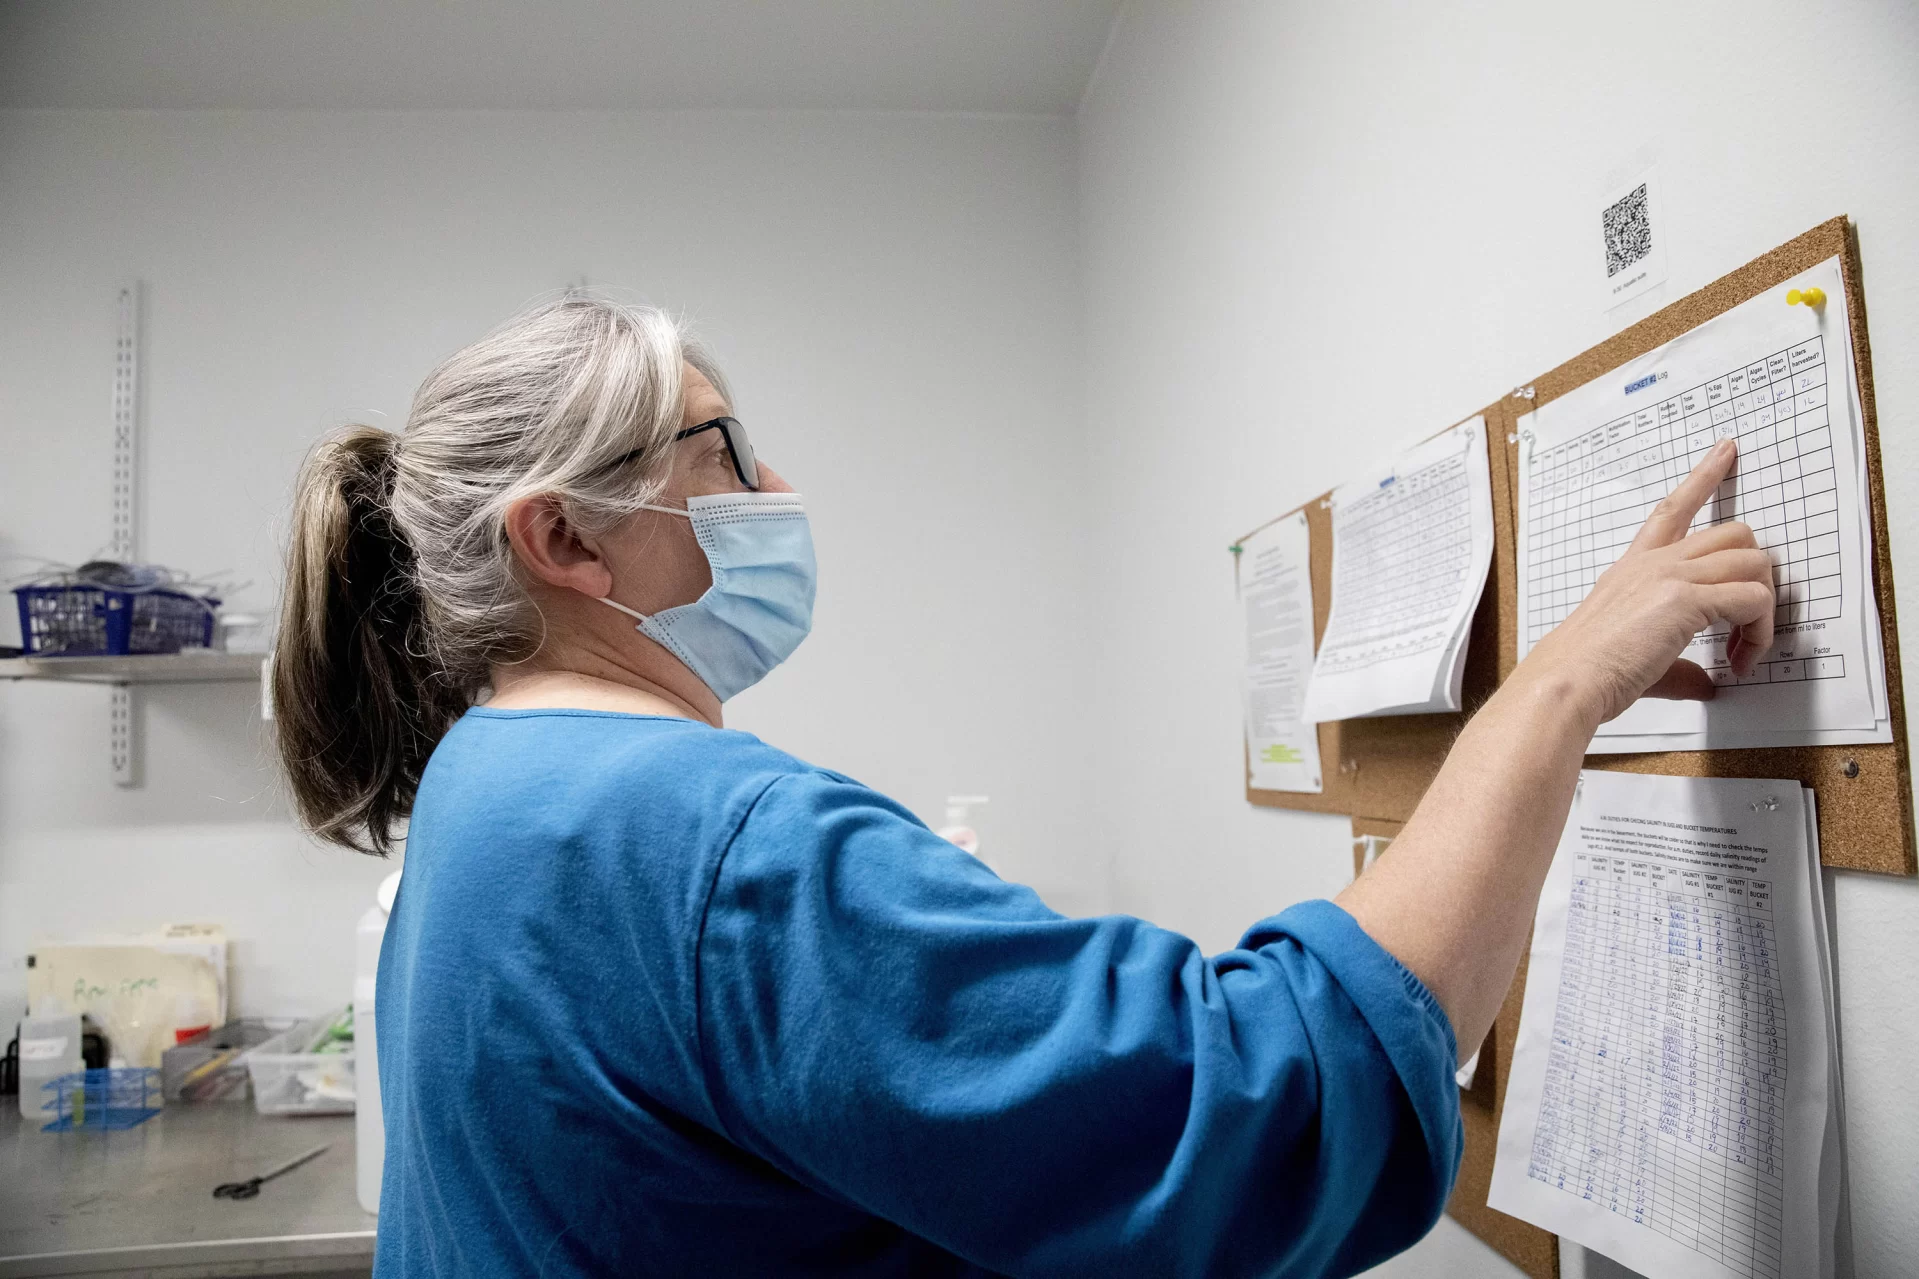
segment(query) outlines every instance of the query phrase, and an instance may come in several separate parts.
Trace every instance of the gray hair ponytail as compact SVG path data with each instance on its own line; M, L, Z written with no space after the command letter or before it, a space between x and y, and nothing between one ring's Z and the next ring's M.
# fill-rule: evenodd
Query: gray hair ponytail
M541 644L541 620L518 576L503 526L507 507L525 496L552 494L571 523L589 533L603 532L661 494L683 410L682 362L690 363L726 393L719 370L676 320L656 309L576 296L534 308L448 358L421 384L401 435L366 426L347 427L318 444L298 480L271 691L279 749L301 822L322 839L380 856L390 851L434 746L485 686L492 666L527 659ZM633 466L607 469L607 464L638 447L645 451Z

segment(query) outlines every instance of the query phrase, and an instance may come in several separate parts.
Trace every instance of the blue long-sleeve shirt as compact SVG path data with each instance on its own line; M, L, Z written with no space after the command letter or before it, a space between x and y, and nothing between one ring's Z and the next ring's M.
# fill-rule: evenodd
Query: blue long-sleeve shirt
M1208 958L1190 940L1131 917L1064 919L870 789L736 733L676 719L574 711L478 710L464 716L435 751L417 796L403 881L382 949L375 1014L387 1144L377 1275L892 1275L1201 1276L1349 1274L1409 1245L1434 1223L1456 1172L1460 1143L1451 1025L1426 989L1333 904L1311 901L1251 927L1238 948Z

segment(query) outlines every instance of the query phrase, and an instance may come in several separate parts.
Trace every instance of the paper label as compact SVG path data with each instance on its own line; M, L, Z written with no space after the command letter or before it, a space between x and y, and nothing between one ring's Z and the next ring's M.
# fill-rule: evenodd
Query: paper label
M22 1061L44 1061L57 1060L66 1054L69 1040L65 1036L49 1038L27 1039L21 1040L19 1052Z
M1653 167L1609 194L1602 205L1599 216L1605 276L1605 310L1612 310L1667 279L1665 228L1660 218L1659 187L1657 169Z

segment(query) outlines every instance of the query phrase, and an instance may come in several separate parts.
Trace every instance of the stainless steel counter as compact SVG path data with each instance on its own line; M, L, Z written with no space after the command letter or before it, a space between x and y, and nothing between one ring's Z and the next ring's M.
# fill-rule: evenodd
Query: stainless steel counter
M250 1102L173 1105L143 1125L123 1132L45 1133L20 1118L15 1097L5 1097L0 1122L0 1279L41 1275L86 1276L142 1275L178 1279L202 1276L308 1275L367 1275L371 1268L376 1218L360 1210L355 1193L353 1117L268 1118L258 1115ZM263 1186L257 1198L237 1202L212 1198L215 1185L256 1175L326 1141L332 1148L311 1162Z

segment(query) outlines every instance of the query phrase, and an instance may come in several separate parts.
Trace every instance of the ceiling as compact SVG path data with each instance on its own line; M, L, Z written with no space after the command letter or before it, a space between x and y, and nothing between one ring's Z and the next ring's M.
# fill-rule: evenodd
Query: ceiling
M0 107L129 108L624 109L731 108L873 109L1069 113L1078 105L1120 0L521 0L0 0Z

